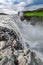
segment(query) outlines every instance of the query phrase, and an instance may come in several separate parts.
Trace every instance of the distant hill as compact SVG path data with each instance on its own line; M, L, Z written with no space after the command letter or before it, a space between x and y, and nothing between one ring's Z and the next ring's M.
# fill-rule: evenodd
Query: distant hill
M43 11L43 8L40 8L36 10L32 10L35 11Z
M0 15L6 15L8 14L3 13L0 13Z

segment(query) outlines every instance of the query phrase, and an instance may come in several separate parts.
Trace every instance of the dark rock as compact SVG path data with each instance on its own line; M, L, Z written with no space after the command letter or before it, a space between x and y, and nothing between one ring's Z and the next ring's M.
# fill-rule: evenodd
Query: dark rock
M35 26L35 22L31 22L31 25Z
M22 16L20 17L21 21L24 21L24 17Z
M6 57L5 57L0 61L0 65L4 65L8 62L8 58Z
M3 40L7 41L9 38L9 37L6 33L2 36L2 40Z
M21 49L23 49L22 45L18 40L17 42L14 46L14 47L16 50Z

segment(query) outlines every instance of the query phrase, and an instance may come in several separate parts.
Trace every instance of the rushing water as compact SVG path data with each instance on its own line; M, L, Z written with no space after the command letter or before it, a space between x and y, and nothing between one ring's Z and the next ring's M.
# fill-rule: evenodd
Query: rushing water
M26 47L24 48L29 48L33 51L39 56L37 57L41 57L40 58L43 62L43 23L39 23L39 22L35 24L37 25L34 26L30 24L32 23L25 21L27 20L21 21L19 17L18 16L17 20L14 16L15 19L14 20L16 19L16 21L15 23L18 25L20 32L22 35L23 40L25 43L24 47L25 45Z
M21 21L19 16L17 15L14 16L0 16L0 26L1 26L13 29L17 34L19 37L20 41L24 47L25 48L30 48L32 52L33 50L42 61L43 61L43 23L38 23L34 26L30 24L30 22L25 21L27 20Z

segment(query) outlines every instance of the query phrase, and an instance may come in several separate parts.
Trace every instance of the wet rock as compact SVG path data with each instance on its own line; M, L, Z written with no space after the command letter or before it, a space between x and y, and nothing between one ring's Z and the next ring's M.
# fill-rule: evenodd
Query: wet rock
M34 52L31 52L31 60L30 65L43 65L43 62L38 58Z
M30 49L25 49L24 51L23 49L24 55L27 55L30 51Z
M43 65L43 62L38 58L36 54L32 52L28 49L23 49L23 47L18 38L17 34L12 30L7 28L1 27L0 28L0 65ZM27 46L28 46L28 45L27 44Z
M17 46L17 44L16 40L14 40L12 46Z
M24 17L22 16L20 17L21 21L24 21Z
M0 61L0 65L5 65L7 63L8 59L7 57L2 57L4 58Z
M17 58L19 55L18 51L16 50L14 53L14 54Z
M19 41L15 42L17 41L13 41L14 47L16 50L22 49L21 50L23 49L22 45Z
M6 56L4 56L0 62L0 65L15 65L16 60L17 61L15 56L12 54L11 54L9 58Z
M6 41L6 45L12 46L16 49L22 49L22 44L20 44L19 39L19 38L15 32L16 31L14 31L11 29L6 28L4 27L0 27L0 32L1 30L0 35L0 41Z
M3 31L5 32L9 32L11 31L7 28L6 29L5 27ZM4 28L2 28L2 29L3 29Z
M11 46L12 46L13 43L12 40L9 39L7 42L8 45Z
M26 60L26 65L30 65L31 61L31 54L30 53L26 56L24 56Z
M20 53L18 54L24 56L24 53Z
M9 33L7 33L15 39L17 38L17 36L15 32L11 29Z
M8 65L14 65L16 64L12 61L9 61L5 64Z
M6 45L6 41L0 41L0 50L3 49Z
M11 47L10 46L6 48L0 51L0 52L2 56L2 57L7 56L9 57L12 53Z
M24 56L23 50L15 50L14 53L15 56L18 57L20 55Z
M0 27L0 41L3 40L7 41L10 37L11 41L13 38L13 40L18 38L17 34L15 33L16 32L11 29L9 29L5 27Z
M13 55L11 50L10 47L8 47L8 48L1 51L0 52L0 65L15 65L17 62L16 56L14 54Z
M19 55L25 56L24 55L24 54L23 50L18 50Z
M1 35L1 39L7 41L9 38L7 33L5 33Z
M18 64L21 65L26 65L26 60L25 59L21 54L18 58Z
M8 33L3 30L6 28L2 27L4 28L1 27L0 32L1 30L0 35L0 41L5 40L6 42L9 38L9 37Z
M0 32L0 41L2 41L2 39L4 35L5 34L1 34Z
M19 53L22 53L24 51L22 50L18 50Z
M35 26L35 22L31 22L30 24L34 26Z

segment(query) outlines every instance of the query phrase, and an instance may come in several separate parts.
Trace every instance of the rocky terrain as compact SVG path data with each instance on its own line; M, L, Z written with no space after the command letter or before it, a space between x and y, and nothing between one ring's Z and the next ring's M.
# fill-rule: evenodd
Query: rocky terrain
M35 25L37 22L42 23L43 22L43 16L41 16L39 17L39 16L22 16L20 18L22 21L26 20L27 22L31 22L32 25ZM32 22L31 22L32 21Z
M28 49L24 49L22 44L21 44L19 37L16 32L13 29L9 29L9 28L0 25L0 65L43 65L43 62L40 60L40 58L37 57L37 55L28 48ZM7 19L7 21L9 21L8 19L9 19L9 17L8 18L5 18L6 16L1 16L0 20L2 17L3 21L6 21L6 19ZM4 18L5 18L5 19Z

